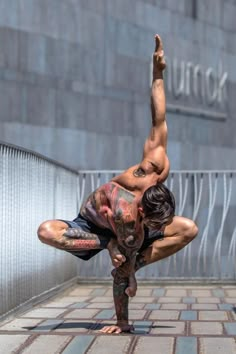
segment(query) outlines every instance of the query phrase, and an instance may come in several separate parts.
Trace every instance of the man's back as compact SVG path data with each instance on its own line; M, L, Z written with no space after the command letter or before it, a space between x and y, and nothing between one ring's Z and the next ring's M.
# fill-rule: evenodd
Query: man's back
M160 183L164 182L168 176L169 168L169 162L165 152L162 151L164 163L161 167L158 159L152 159L148 156L143 159L141 163L133 166L129 168L119 175L111 179L122 187L136 195L136 197L140 197L144 192L149 187L154 185L159 182Z

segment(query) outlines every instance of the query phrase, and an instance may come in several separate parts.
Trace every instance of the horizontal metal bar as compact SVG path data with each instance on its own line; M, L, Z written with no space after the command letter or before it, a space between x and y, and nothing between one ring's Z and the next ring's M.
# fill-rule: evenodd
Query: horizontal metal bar
M62 168L73 173L78 174L78 171L72 168L53 159L47 157L37 152L33 151L29 149L5 142L4 142L0 140L0 146L9 148L10 149L14 151L22 152L28 154L28 155L36 157L51 164Z
M217 173L221 174L226 173L231 173L235 174L236 172L236 170L171 170L169 174L173 173L176 174L187 174L185 173L194 174L200 174ZM107 174L107 173L111 174L116 173L116 174L124 172L124 170L78 170L77 172L80 174Z

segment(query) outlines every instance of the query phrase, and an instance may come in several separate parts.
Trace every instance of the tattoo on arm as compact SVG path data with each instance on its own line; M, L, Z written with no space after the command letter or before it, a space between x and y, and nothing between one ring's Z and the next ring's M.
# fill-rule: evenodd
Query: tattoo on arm
M127 258L126 262L119 267L113 270L112 274L114 277L113 290L115 307L116 311L117 320L117 324L128 324L128 302L129 296L134 296L137 289L137 285L134 273L134 265L136 258L136 252L133 252L131 256ZM126 294L126 289L128 291Z
M129 298L125 291L128 285L128 278L124 278L120 276L119 272L116 272L114 276L113 287L113 296L114 300L117 319L117 324L128 324L128 304Z

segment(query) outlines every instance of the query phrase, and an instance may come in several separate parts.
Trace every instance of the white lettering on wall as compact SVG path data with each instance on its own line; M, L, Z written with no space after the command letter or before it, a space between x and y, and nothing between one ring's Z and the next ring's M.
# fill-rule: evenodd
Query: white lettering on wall
M195 64L190 61L179 60L176 58L171 59L167 57L166 59L167 63L167 69L165 72L165 78L166 88L169 94L176 100L187 99L191 98L191 102L196 101L197 104L201 103L202 107L210 109L214 108L219 108L223 111L226 106L228 100L227 91L227 85L228 73L223 70L223 66L221 62L219 62L217 69L210 67L205 68L199 64ZM152 61L151 63L151 74L152 72Z

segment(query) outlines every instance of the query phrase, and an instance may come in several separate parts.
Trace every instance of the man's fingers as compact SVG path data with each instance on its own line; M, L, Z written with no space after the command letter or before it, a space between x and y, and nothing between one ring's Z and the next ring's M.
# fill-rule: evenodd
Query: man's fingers
M124 255L120 254L115 256L117 257L116 258L118 261L125 262L126 258Z
M160 40L159 42L159 37L156 33L155 38L155 52L157 52L157 49L158 51Z
M121 333L121 329L120 328L116 326L113 326L106 332L110 334L112 333L116 333L117 334Z
M110 326L106 326L104 327L100 330L98 330L100 331L98 332L107 333L110 328Z
M118 268L122 263L123 262L117 261L115 258L112 263L115 268Z
M122 262L123 264L126 260L125 256L124 256L120 254L118 255L116 255L115 258L113 258L112 262L114 267L116 267L116 268L122 265Z
M111 334L111 333L120 334L122 331L120 327L116 326L112 325L114 326L107 326L103 328L100 330L99 331L99 332Z
M99 332L105 333L106 327L105 327L101 329L100 328Z
M155 51L156 53L158 50L162 50L162 42L160 37L157 33L155 36L155 44L156 42Z
M110 333L110 334L116 331L117 329L117 327L115 326L111 326L113 327L109 327L106 332L106 333Z

